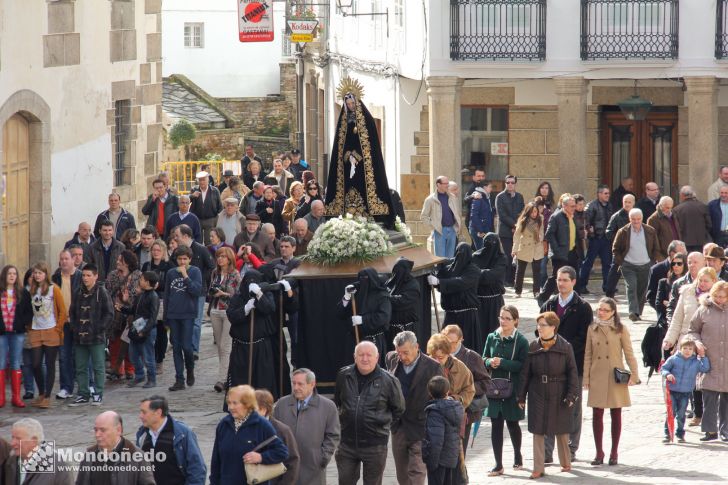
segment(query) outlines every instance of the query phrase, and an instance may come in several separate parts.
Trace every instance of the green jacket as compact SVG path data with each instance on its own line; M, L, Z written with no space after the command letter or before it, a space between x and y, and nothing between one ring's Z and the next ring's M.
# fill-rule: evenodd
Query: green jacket
M511 378L513 391L510 398L502 400L489 399L489 404L484 415L491 418L501 417L508 421L517 421L525 418L525 412L518 406L517 395L521 381L521 371L527 358L529 344L527 340L518 330L511 337L501 338L500 329L497 330L488 335L484 348L483 357L486 367L491 373L491 378ZM501 357L501 365L496 369L492 368L490 359L494 357ZM514 345L516 345L514 354Z

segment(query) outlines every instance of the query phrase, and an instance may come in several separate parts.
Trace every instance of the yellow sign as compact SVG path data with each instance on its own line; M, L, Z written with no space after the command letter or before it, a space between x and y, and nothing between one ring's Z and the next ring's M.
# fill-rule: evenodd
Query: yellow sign
M312 33L308 34L303 34L300 33L296 34L291 34L290 37L290 41L293 42L313 42L313 35Z

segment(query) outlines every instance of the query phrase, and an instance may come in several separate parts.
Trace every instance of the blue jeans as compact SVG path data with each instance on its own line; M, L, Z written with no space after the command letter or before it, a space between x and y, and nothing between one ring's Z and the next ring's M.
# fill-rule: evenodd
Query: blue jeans
M600 257L602 272L602 290L606 291L609 272L612 260L611 245L609 241L605 236L600 237L590 238L586 257L582 263L579 275L578 282L579 287L584 288L588 285L589 276L596 258Z
M147 378L149 382L156 382L156 370L155 347L156 336L157 330L155 326L144 340L140 341L130 341L130 356L135 368L135 376L136 380L141 380L145 377L144 370L146 366Z
M683 438L685 434L685 430L684 428L686 417L686 411L692 393L688 392L682 392L670 391L670 395L672 402L672 407L673 413L676 423L676 427L675 434L677 438ZM668 435L667 421L665 424L665 435Z
M64 389L70 394L73 392L75 376L75 366L73 350L73 335L67 322L64 326L64 333L63 342L59 349L59 372L60 390Z
M173 357L175 368L175 376L177 381L183 381L185 368L194 368L192 341L194 322L194 318L188 319L168 319L167 323L170 328L170 335L173 348Z
M197 315L194 321L194 327L192 339L192 343L193 353L199 353L199 347L201 335L201 330L202 322L204 311L204 307L206 300L206 296L202 296L198 298L198 302Z
M540 264L540 272L538 284L534 284L534 287L538 287L539 289L544 286L548 278L548 271L547 273L549 258L548 254L541 259Z
M0 335L0 367L3 371L7 368L6 364L9 357L9 368L12 370L16 370L20 369L23 362L23 348L25 337L25 333L7 333L3 335Z
M22 354L23 362L22 366L22 370L24 390L28 393L34 393L35 389L35 384L33 371L32 358L32 350L29 348L24 348Z
M476 230L470 228L469 233L473 242L476 251L477 250L482 249L483 245L483 238L479 237Z
M450 258L454 257L457 238L456 232L452 226L444 226L442 229L442 235L436 231L433 231L433 242L435 255L441 257Z

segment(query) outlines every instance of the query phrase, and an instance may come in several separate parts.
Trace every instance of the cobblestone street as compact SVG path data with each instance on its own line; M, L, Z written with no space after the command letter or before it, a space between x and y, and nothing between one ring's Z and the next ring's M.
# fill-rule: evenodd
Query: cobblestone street
M668 445L661 444L664 411L659 378L654 377L647 383L647 370L640 368L643 385L630 388L633 406L623 411L623 427L618 466L591 467L588 462L595 455L591 427L591 411L585 407L581 445L571 473L560 473L558 464L547 467L544 483L587 483L616 485L626 483L655 484L686 483L727 483L728 471L725 465L728 454L728 445L720 442L699 445L700 429L695 427L687 429L687 443ZM133 438L139 423L137 412L139 400L150 392L140 389L128 389L122 384L112 384L107 387L102 407L71 408L56 399L48 412L29 408L19 411L7 406L0 411L0 436L9 440L11 423L22 416L37 417L44 425L47 437L55 440L58 446L83 449L93 442L93 421L97 412L113 408L122 414L127 437ZM159 387L153 391L168 395L173 415L189 424L195 431L208 464L214 438L215 426L221 417L222 395L211 389L216 379L217 353L213 345L211 328L207 324L203 328L202 349L196 386L185 391L170 394L166 389L174 381L171 353L165 361L165 372L158 377ZM489 422L484 419L473 448L469 449L467 461L471 483L528 483L532 458L531 436L526 432L526 422L522 421L525 468L517 472L512 470L512 450L507 436L504 451L505 476L494 479L487 478L487 472L494 464L491 452ZM522 316L520 330L531 339L535 327L536 303L530 298L515 300L510 292L505 299L519 308ZM634 324L627 321L634 347L641 365L640 343L645 330L655 317L651 309L645 313L649 322ZM394 463L390 453L384 484L396 484ZM329 483L336 483L336 468L333 460L328 469ZM619 296L620 312L626 314L625 297ZM608 424L605 431L605 449L610 446ZM593 304L599 299L589 295L588 300Z

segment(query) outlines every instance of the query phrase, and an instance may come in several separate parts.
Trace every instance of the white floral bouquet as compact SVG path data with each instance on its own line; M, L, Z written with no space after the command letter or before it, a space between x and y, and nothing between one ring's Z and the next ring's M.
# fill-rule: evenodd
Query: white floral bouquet
M408 244L413 244L413 239L411 233L411 231L407 225L403 222L401 220L399 216L396 216L395 223L395 230L403 235Z
M363 217L348 214L330 220L318 228L308 246L306 260L318 264L330 266L346 262L355 262L360 263L367 262L392 253L393 249L387 235L381 227Z

